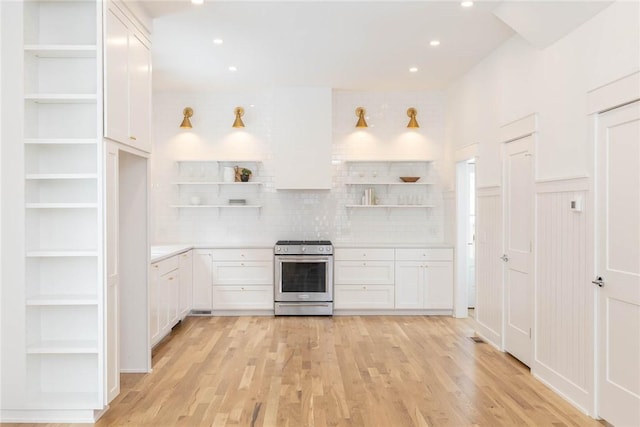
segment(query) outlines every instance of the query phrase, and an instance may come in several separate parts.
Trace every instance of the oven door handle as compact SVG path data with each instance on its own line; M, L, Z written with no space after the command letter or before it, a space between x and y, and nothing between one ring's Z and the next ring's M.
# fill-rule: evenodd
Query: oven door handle
M292 307L307 306L327 307L330 305L327 303L308 303L304 302L296 303L288 303L278 302L276 303L280 306Z
M300 256L276 256L276 260L281 263L283 262L306 263L310 263L314 262L321 263L326 263L330 262L330 258L326 256L321 256L304 255Z

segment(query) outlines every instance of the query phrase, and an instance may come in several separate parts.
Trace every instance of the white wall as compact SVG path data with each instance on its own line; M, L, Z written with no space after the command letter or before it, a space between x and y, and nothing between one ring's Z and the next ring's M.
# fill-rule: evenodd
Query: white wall
M439 171L442 156L444 115L443 94L427 92L333 92L333 128L332 165L318 165L331 168L333 187L331 191L276 191L274 187L274 143L272 136L274 91L267 90L258 92L234 93L222 92L198 94L154 93L154 153L152 157L153 243L178 242L258 244L272 245L277 239L329 239L337 243L442 243L444 233L443 202ZM182 187L182 201L188 200L189 191L198 191L204 202L225 201L229 198L246 198L249 203L262 203L261 210L235 210L185 209L169 208L178 198L178 187L170 183L176 180L178 170L175 159L217 159L260 158L265 160L254 172L253 180L264 182L263 186L243 188L233 187L209 188L204 191ZM409 189L397 187L379 187L378 195L381 203L397 203L398 196L423 190L423 203L432 202L437 206L433 209L397 210L347 210L344 205L359 203L362 187L345 186L345 181L357 179L361 173L366 179L415 175L434 182L434 186ZM436 161L428 168L420 164L401 165L371 164L355 166L344 163L345 158L381 159L432 158ZM180 130L178 126L182 118L181 110L190 105L194 110L192 130ZM357 106L366 107L370 127L366 130L355 130ZM246 127L241 130L232 129L234 106L243 106L247 112L243 118ZM408 131L406 110L410 107L417 107L420 129ZM215 166L205 165L205 174L220 176Z
M590 250L593 240L592 211L578 215L568 212L568 200L578 195L586 201L592 200L590 178L593 172L590 120L587 109L587 93L591 90L637 71L640 65L640 2L616 2L547 49L538 50L516 35L451 86L447 96L446 152L450 159L458 149L478 143L477 180L479 191L477 227L478 231L477 283L478 289L478 329L498 346L502 346L503 290L500 275L501 266L497 259L501 252L502 238L495 221L497 213L487 214L502 206L500 191L502 179L499 131L501 126L533 113L537 113L538 121L534 159L536 168L535 292L534 359L531 372L586 412L593 413L594 390L593 371L594 306L592 286L588 282L593 270L593 258ZM453 167L447 167L447 186L453 186Z
M453 150L479 142L478 185L482 187L501 184L501 169L497 133L500 126L535 112L539 113L539 143L536 162L538 180L587 175L590 170L588 151L588 118L586 112L586 92L639 69L640 60L638 18L638 2L617 2L547 49L538 50L516 35L491 54L453 85L448 94L448 142ZM448 182L454 180L452 170Z

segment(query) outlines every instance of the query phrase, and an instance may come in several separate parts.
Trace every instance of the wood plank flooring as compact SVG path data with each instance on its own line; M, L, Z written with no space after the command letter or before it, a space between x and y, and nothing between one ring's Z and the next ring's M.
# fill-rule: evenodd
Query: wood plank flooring
M121 393L96 426L276 426L280 427L323 426L600 426L604 425L584 415L531 376L528 369L511 357L484 343L473 343L470 321L445 317L408 316L352 316L344 317L190 317L154 350L152 374L122 374Z

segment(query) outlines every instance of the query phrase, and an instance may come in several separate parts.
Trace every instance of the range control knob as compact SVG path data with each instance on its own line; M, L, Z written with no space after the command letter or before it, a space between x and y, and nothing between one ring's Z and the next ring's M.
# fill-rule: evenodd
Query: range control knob
M284 252L288 252L288 248L286 246L284 249Z
M321 252L323 252L325 248L321 246L319 248L320 253Z
M281 251L281 247L277 246L276 248L276 252L280 252Z
M305 252L306 251L306 247L304 246L302 246L301 249L302 252Z

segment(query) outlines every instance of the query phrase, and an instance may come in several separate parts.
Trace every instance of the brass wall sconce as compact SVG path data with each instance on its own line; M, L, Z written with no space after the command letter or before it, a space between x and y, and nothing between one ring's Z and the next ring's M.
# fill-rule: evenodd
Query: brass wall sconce
M407 128L418 128L420 127L416 119L417 114L417 110L412 107L407 110L407 116L410 117L409 124L408 122Z
M193 116L193 110L191 107L187 107L183 109L183 113L184 117L182 123L180 124L180 128L187 129L191 129L192 125L189 118Z
M236 107L234 110L235 118L234 122L232 126L234 128L244 128L245 126L241 118L244 114L244 109L241 107Z
M362 107L358 107L355 111L356 115L358 118L358 120L355 126L357 128L367 128L368 126L365 119L364 115L366 114L366 110Z

